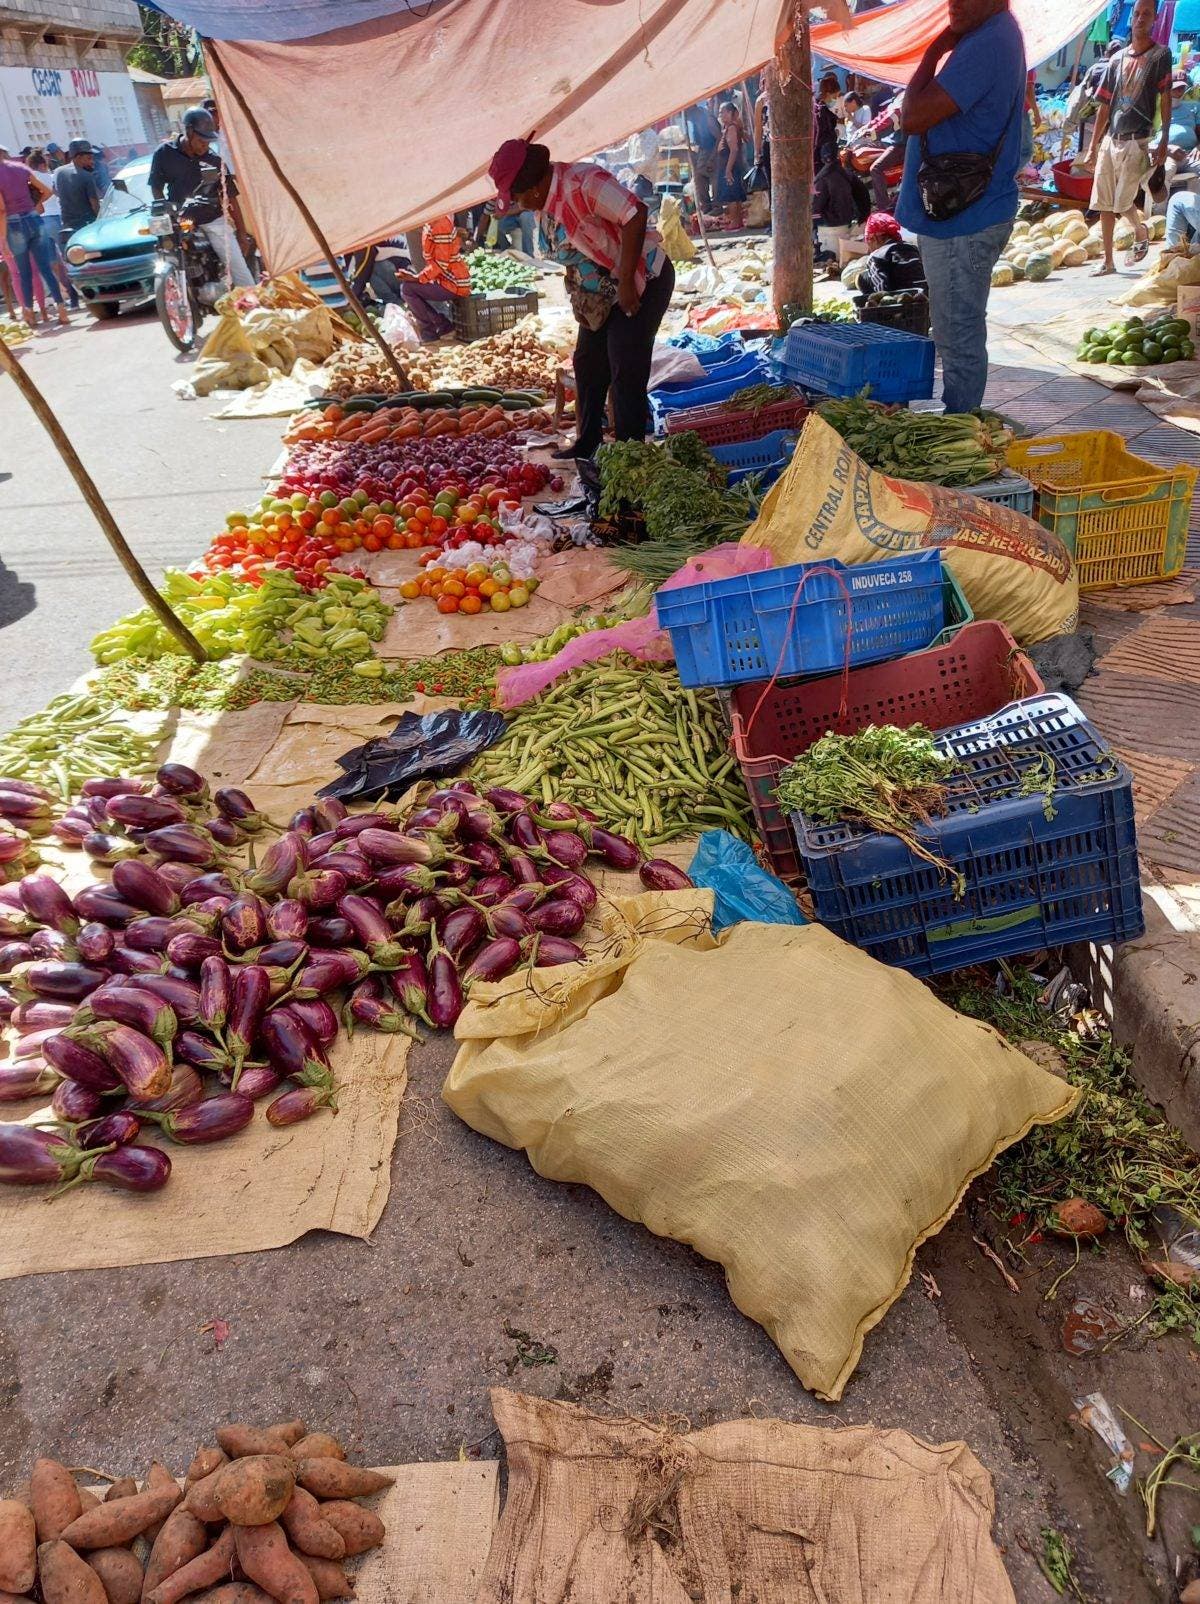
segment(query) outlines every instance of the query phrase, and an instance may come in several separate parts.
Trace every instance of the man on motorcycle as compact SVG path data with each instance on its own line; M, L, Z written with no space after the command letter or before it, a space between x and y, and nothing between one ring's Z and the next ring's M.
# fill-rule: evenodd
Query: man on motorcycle
M155 201L165 200L184 217L189 218L208 240L235 287L250 287L255 281L243 254L249 243L233 179L212 147L218 131L210 113L202 108L192 108L184 114L182 135L159 146L153 154L149 175L150 190ZM227 201L232 228L223 213L222 198Z

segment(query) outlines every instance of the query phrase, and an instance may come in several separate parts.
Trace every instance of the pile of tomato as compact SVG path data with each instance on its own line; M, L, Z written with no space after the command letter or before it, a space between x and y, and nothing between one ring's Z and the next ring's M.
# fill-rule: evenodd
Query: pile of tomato
M489 564L480 562L464 568L446 568L435 563L428 565L420 579L407 581L400 586L400 595L406 602L424 598L434 601L442 614L462 613L470 615L487 611L502 612L525 606L538 585L536 577L515 577L504 562Z

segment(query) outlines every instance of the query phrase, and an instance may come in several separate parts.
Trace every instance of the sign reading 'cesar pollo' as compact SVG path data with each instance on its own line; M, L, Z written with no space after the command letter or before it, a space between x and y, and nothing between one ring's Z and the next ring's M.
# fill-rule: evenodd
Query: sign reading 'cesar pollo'
M88 69L70 69L69 74L57 69L35 68L31 70L32 85L38 95L44 97L62 97L64 93L64 78L70 76L70 93L80 98L99 98L101 91L98 72Z

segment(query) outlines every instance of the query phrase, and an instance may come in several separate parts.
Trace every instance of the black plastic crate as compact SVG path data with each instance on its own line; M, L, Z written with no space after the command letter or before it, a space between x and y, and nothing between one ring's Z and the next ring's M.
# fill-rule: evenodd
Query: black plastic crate
M513 327L526 316L537 312L540 298L535 290L498 296L475 294L456 298L448 304L449 313L457 336L464 341L472 341L499 333Z
M858 309L858 322L877 324L925 336L930 334L931 322L929 298L924 292L917 292L901 302L889 305L863 306Z

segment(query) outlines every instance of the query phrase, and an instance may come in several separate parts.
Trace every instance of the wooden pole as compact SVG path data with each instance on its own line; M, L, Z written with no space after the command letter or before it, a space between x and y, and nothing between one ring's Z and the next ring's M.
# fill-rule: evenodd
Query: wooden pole
M1074 88L1079 78L1082 56L1087 37L1088 30L1084 29L1080 36L1070 77L1070 86Z
M696 159L685 116L683 120L683 126L696 201L696 212L699 233L711 265L716 268L716 261L707 234L703 213L703 208L696 183Z
M812 182L813 178L813 102L811 54L807 5L799 4L768 83L772 163L773 301L782 327L784 307L790 305L806 312L813 306Z
M205 649L176 615L156 589L125 540L112 515L62 427L32 379L27 375L6 342L0 337L0 369L7 372L52 440L86 503L108 540L123 568L147 604L180 645L200 664L209 660Z
M260 152L275 177L299 211L338 282L350 306L359 318L363 332L373 339L394 373L402 389L408 389L408 377L393 351L362 305L329 242L300 193L284 173L274 153L267 143L257 121L239 88L225 71L213 40L204 40L205 59L218 66L221 80L240 112L254 138Z

